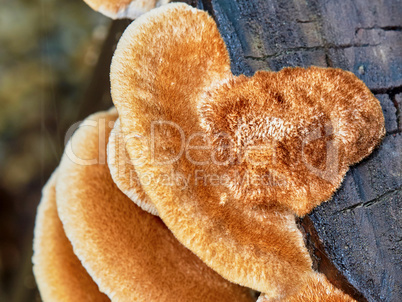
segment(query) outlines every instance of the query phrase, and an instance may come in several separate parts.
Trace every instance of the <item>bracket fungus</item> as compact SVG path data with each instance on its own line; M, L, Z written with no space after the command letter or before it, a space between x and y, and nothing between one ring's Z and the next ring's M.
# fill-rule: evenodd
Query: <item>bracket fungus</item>
M278 72L259 71L253 77L235 76L231 73L229 55L215 23L207 13L183 4L170 4L153 10L137 19L127 28L118 44L111 66L111 86L112 98L118 112L122 133L132 138L126 142L125 147L138 175L152 175L152 181L140 183L162 220L181 243L192 251L211 268L230 281L263 292L262 301L303 301L306 291L315 291L314 297L323 297L330 292L334 301L353 301L312 269L311 260L295 221L296 216L303 216L330 197L339 186L350 165L362 160L378 145L385 133L383 116L380 105L364 83L351 73L338 69L313 67L307 68L286 68ZM163 180L170 177L174 180L168 183Z
M44 301L72 301L73 296L83 301L193 301L236 301L249 302L253 301L251 290L229 282L207 266L195 255L176 240L174 236L159 218L142 210L120 191L113 181L106 160L106 150L109 136L117 115L115 110L93 114L85 120L69 141L57 172L57 180L54 176L44 190L43 200L39 209L35 232L34 253L35 275Z
M134 19L154 8L166 4L170 2L170 0L107 0L84 0L93 10L97 11L110 18L115 19Z
M43 301L60 301L71 302L75 301L104 302L110 301L106 295L100 292L98 287L88 274L75 254L71 245L64 232L62 224L58 216L56 204L56 185L57 171L55 171L52 176L44 187L42 193L42 198L39 206L35 224L33 264L34 264L33 270L41 295Z
M89 116L72 136L57 170L44 188L36 220L34 246L34 272L43 300L132 301L253 301L250 289L262 292L258 302L279 301L295 302L308 301L355 301L330 283L324 275L312 269L312 262L296 220L333 195L350 166L369 155L385 135L384 120L380 105L364 83L350 72L331 68L286 68L278 72L259 71L252 77L231 74L229 55L215 23L207 13L183 4L174 3L163 6L141 16L127 28L118 44L111 66L111 93L116 108ZM91 6L114 17L137 17L145 11L169 1L130 1L108 4L88 0Z
M126 139L120 129L120 124L119 119L117 119L111 132L109 138L107 152L107 161L112 179L123 193L144 210L154 215L158 216L157 210L142 188L140 181L136 173L134 164L131 161L125 147L125 141Z

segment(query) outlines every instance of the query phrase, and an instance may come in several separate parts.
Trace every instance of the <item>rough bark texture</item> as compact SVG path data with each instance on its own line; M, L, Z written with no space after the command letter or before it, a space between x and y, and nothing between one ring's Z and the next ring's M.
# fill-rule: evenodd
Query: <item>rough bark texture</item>
M329 0L203 0L190 3L208 11L215 18L232 57L232 69L235 74L251 75L257 70L279 70L286 66L311 66L337 67L351 71L364 81L381 102L386 120L387 135L382 144L371 156L349 170L341 187L329 202L323 204L300 222L306 233L306 237L317 269L327 274L331 280L360 301L402 301L402 250L401 246L402 228L402 196L401 192L402 134L401 111L402 105L402 3L397 0Z

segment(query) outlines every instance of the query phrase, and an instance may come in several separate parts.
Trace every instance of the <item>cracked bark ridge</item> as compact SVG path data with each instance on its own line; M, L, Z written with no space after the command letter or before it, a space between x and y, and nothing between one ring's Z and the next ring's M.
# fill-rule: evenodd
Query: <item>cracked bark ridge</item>
M402 93L401 93L394 95L393 103L396 108L397 119L398 129L400 131L402 131L402 112L401 114L402 106Z
M381 102L386 122L387 135L382 144L371 156L355 166L348 172L342 185L330 202L325 203L301 221L301 228L306 231L306 239L317 269L327 274L330 280L360 301L377 301L396 302L402 301L402 280L399 275L402 270L401 223L402 187L402 140L401 113L402 105L402 7L398 0L346 0L341 2L334 0L247 0L192 0L193 5L206 10L214 17L232 58L232 71L236 74L252 75L256 70L279 70L286 66L310 66L337 67L351 71L364 81Z

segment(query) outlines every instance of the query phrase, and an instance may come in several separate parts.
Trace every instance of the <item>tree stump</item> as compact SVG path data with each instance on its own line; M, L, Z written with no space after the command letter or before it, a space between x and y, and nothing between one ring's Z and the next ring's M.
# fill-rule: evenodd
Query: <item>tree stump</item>
M331 0L203 0L190 3L208 11L213 16L226 43L231 56L233 73L251 75L257 70L268 70L277 71L287 66L309 66L338 67L352 72L366 83L381 103L386 121L387 135L380 146L372 155L350 169L345 178L343 184L330 201L321 205L299 222L305 233L308 246L315 263L315 268L327 275L331 281L360 301L378 301L395 302L402 301L402 250L401 246L402 228L402 196L401 192L402 134L401 111L402 107L402 3L397 0L345 0L341 1Z

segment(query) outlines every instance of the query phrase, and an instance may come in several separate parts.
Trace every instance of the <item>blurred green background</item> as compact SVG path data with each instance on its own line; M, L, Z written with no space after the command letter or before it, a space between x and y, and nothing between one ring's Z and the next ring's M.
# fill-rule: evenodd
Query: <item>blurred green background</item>
M0 302L40 301L32 271L31 259L33 230L36 208L39 202L42 187L58 163L64 148L65 133L72 124L99 108L111 106L110 98L88 101L88 90L96 88L99 77L95 69L111 24L109 19L93 11L81 0L0 0L0 202ZM104 80L99 81L99 85L106 85ZM92 111L91 105L96 102ZM104 78L108 76L106 69Z

